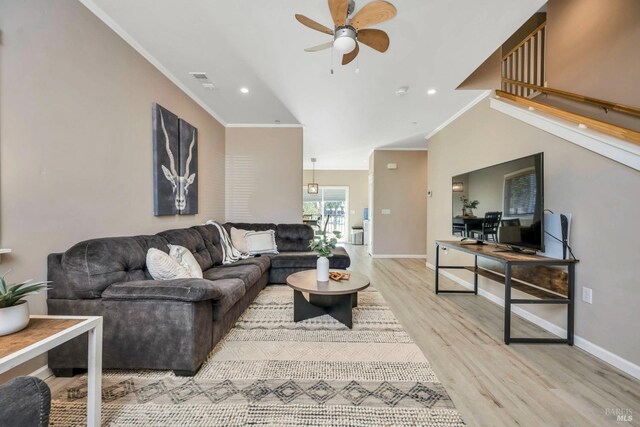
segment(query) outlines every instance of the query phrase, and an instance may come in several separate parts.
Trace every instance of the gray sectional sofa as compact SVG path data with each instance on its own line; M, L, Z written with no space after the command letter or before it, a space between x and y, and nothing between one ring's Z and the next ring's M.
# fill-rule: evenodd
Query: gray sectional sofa
M34 377L20 376L4 384L0 385L0 427L47 427L49 424L51 401L51 393L47 384L38 378Z
M178 375L189 376L195 374L209 353L266 285L285 283L289 273L316 268L316 254L309 250L309 242L313 237L313 231L309 226L298 224L227 224L225 228L235 227L250 230L275 230L279 254L258 256L223 266L219 232L215 226L207 225L164 231L154 235L94 239L78 243L63 253L50 254L48 258L48 280L52 281L47 302L50 315L96 315L104 317L103 347L103 367L123 369L170 369ZM191 251L202 268L204 279L153 280L146 269L145 261L148 248L156 248L168 252L168 244L184 246ZM82 336L49 352L49 366L56 376L69 376L87 367L87 338ZM337 248L330 260L331 268L346 269L350 264L349 256L343 248Z

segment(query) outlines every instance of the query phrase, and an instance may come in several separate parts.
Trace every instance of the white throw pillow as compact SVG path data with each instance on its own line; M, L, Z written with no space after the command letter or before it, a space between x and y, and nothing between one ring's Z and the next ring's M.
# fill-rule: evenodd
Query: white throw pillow
M191 278L189 271L183 267L174 259L168 254L158 249L150 248L147 253L146 260L147 269L154 280L169 280L183 278Z
M232 226L230 233L230 237L233 245L236 249L242 253L247 253L248 251L246 238L245 236L248 230L238 229Z
M247 251L250 255L261 254L278 254L277 247L275 240L275 230L267 230L265 231L248 231L245 235L247 246Z
M170 250L168 254L190 273L191 277L196 278L203 278L203 273L201 268L191 251L186 248L182 246L176 245L168 245Z

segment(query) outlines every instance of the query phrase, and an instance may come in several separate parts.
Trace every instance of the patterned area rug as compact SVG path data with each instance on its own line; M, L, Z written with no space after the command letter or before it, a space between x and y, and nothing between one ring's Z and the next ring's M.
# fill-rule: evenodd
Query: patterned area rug
M177 377L168 371L105 371L103 378L103 424L111 426L362 426L460 426L465 425L423 354L400 325L377 291L369 289L359 294L359 306L354 309L354 327L352 331L328 315L293 323L293 291L285 286L268 286L256 299L225 338L213 351L197 375L193 378ZM53 397L51 419L51 426L79 426L85 423L86 377L80 377Z

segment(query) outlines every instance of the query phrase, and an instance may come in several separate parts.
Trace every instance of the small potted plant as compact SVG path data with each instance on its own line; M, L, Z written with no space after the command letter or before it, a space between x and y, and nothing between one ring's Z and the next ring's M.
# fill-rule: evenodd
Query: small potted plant
M24 329L29 324L29 310L27 301L23 299L28 295L35 294L44 289L48 288L48 282L33 282L30 280L20 283L14 284L7 284L5 280L5 276L0 276L0 336L7 335Z
M473 215L473 209L477 208L479 204L479 201L477 200L470 201L467 197L461 195L460 200L462 201L463 205L463 217L472 217Z
M342 233L336 230L330 233L334 236L332 237L328 237L327 228L330 216L329 214L326 218L324 226L322 231L310 241L310 248L314 251L318 253L317 270L317 281L322 282L329 282L329 257L333 256L332 250L335 249L338 241L341 237Z

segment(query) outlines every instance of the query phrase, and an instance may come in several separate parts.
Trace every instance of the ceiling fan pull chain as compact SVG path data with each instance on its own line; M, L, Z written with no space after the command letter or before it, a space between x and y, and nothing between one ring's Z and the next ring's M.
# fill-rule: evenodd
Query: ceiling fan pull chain
M360 71L359 66L359 57L360 56L356 57L356 66L355 73L358 74L359 74Z
M333 60L334 62L334 53L332 48L331 53L331 70L330 72L332 76L334 73Z

